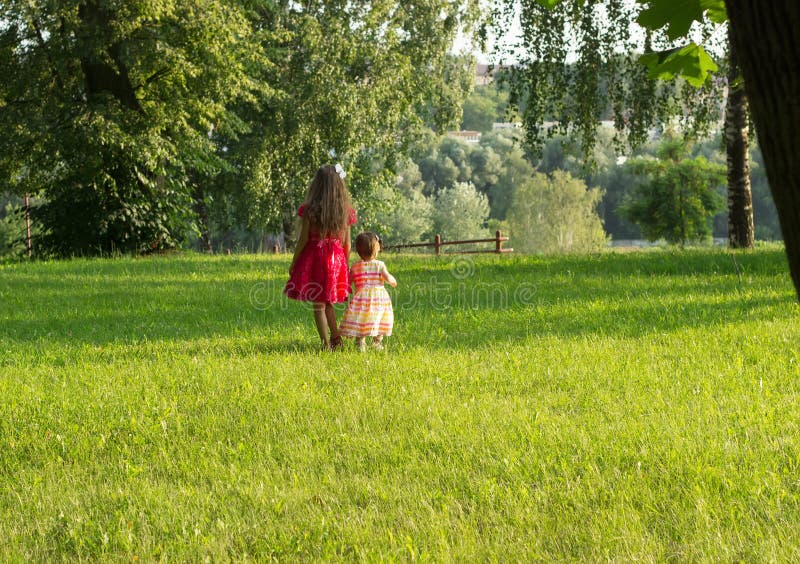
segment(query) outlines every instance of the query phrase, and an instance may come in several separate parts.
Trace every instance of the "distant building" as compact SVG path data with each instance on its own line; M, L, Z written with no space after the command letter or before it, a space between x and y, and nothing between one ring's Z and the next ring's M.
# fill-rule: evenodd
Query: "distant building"
M484 86L489 84L493 82L493 78L492 74L493 70L494 70L492 66L484 63L477 63L475 69L475 84L478 86Z
M493 131L494 130L518 129L522 128L522 122L494 122L492 126Z
M448 136L459 139L468 143L479 143L482 133L478 131L465 130L463 131L452 131L447 133Z
M492 65L484 63L477 63L475 67L475 86L484 86L492 83L497 73L503 70L511 68L509 65Z

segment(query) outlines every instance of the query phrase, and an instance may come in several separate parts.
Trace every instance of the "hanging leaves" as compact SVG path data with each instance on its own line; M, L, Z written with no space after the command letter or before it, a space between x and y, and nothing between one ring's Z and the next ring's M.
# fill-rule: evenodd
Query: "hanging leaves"
M687 133L701 132L718 119L721 83L707 79L718 68L701 43L679 44L671 40L665 27L672 3L633 3L627 0L532 2L508 0L496 12L505 28L517 9L523 34L515 55L522 60L508 72L512 92L511 101L518 106L525 123L528 144L535 149L541 147L544 139L555 134L567 134L581 146L585 157L590 160L600 120L613 122L616 133L614 141L621 152L642 144L654 129L677 117ZM719 6L713 2L680 0L683 12L673 32L693 24L693 18ZM644 19L656 29L643 30L634 23L646 12ZM705 40L714 34L708 26L698 26L698 32ZM659 79L679 76L686 80L667 82Z

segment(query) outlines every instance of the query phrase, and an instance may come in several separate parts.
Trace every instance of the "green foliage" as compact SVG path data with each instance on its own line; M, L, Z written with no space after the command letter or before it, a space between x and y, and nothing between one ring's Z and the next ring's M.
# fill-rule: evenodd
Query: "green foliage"
M702 22L707 12L710 19L716 23L723 23L727 18L724 0L638 0L639 4L646 6L638 16L637 22L644 27L651 30L666 28L667 37L671 40L679 39L688 35L691 27L696 22Z
M485 195L477 191L472 183L458 182L451 187L440 190L436 195L433 216L434 228L435 232L441 234L443 240L461 240L485 237L490 236L485 226L490 214L488 199Z
M635 19L637 23L650 32L664 30L667 38L671 41L686 39L694 23L703 23L706 19L717 24L727 23L727 11L724 0L636 0L643 7ZM649 68L651 78L670 79L677 75L683 76L688 82L697 87L707 83L717 67L703 46L690 42L688 44L642 56L639 60ZM550 10L567 3L565 0L537 0L538 8ZM578 7L586 5L584 0L575 0Z
M667 32L658 29L640 34L632 25L643 9L639 4L621 0L604 0L600 2L569 0L547 6L533 2L522 2L520 14L523 32L521 52L510 53L522 61L511 74L511 103L526 107L522 114L527 130L527 142L535 151L540 151L546 138L558 134L569 135L580 145L584 159L590 160L593 148L597 142L597 122L609 115L617 132L614 143L620 152L645 144L652 129L662 126L675 116L683 117L687 136L704 133L719 120L722 85L719 81L706 81L705 76L716 64L696 45L676 44ZM498 4L496 12L498 27L506 28L516 13L517 1L510 0ZM705 45L716 50L713 29L705 25L699 29ZM665 66L650 71L638 61L641 53ZM670 82L658 81L657 77L673 76L684 72L685 80ZM696 72L704 74L701 82L686 67L689 61L697 65ZM666 51L662 56L652 51ZM699 90L692 84L703 84Z
M659 159L643 158L629 161L628 166L632 172L645 178L622 211L628 219L640 226L644 235L652 241L664 238L669 243L683 245L691 241L702 241L711 238L711 217L724 208L725 200L716 190L726 182L726 166L707 161L704 157L688 158L683 141L668 140L660 146Z
M228 146L230 159L238 165L219 177L219 182L202 187L206 196L233 200L234 220L291 233L296 211L314 171L322 162L341 161L348 174L347 180L361 218L374 217L379 209L373 209L395 176L396 164L412 140L429 127L441 131L459 124L461 104L471 85L471 61L447 54L458 31L469 27L475 15L475 1L414 0L399 7L392 3L361 1L345 3L315 1L302 3L282 2L276 10L255 10L249 17L257 29L279 29L280 41L266 40L264 44L274 63L263 72L268 84L280 85L280 96L261 102L246 113L253 132L232 141L221 135L218 143Z
M488 197L492 217L501 220L505 218L515 184L533 173L534 168L519 143L521 134L515 129L484 133L480 143L469 143L445 136L439 139L431 138L424 145L419 145L413 150L417 155L417 161L422 180L424 184L423 193L427 195L434 195L443 189L452 187L458 182L470 182L482 193Z
M751 146L750 156L751 162L751 187L753 202L753 208L755 228L755 236L756 240L777 241L782 240L782 234L777 212L768 181L761 151L757 146Z
M390 208L379 214L379 221L386 228L382 234L385 241L390 244L417 243L432 240L434 207L432 199L425 196L419 191L412 191L408 195L396 194L390 201Z
M470 269L458 270L464 259L381 255L400 284L391 291L398 317L385 354L319 354L310 309L281 298L289 257L254 256L158 258L0 264L0 561L341 561L345 560L516 561L796 561L800 555L800 507L796 502L795 454L800 450L800 366L798 310L780 245L735 254L740 279L728 251L714 249L559 257L473 256Z
M454 37L475 19L476 1L415 0L398 7L388 2L224 2L220 0L109 2L86 0L78 3L54 2L40 4L6 3L0 7L0 73L9 78L0 85L0 190L41 192L46 204L36 217L47 222L41 244L56 254L146 250L175 247L186 232L238 225L288 229L311 174L322 163L334 158L344 163L358 207L368 216L372 193L391 183L396 158L424 125L444 129L459 123L461 102L470 85L470 62L447 54ZM78 204L87 210L82 222L64 223Z
M0 119L0 155L0 181L3 189L40 193L46 202L35 216L43 222L39 250L59 254L135 251L173 247L193 222L189 187L193 176L214 174L225 166L206 134L212 124L234 135L246 128L230 106L270 89L253 78L253 67L265 63L254 32L236 4L214 0L113 3L88 0L79 3L57 2L35 4L5 3L0 11L0 21L5 22L3 43L14 47L0 52L0 71L7 78L0 87L0 102L4 107Z
M649 77L665 80L670 80L679 75L683 76L691 86L699 88L709 80L712 73L716 72L719 68L713 60L703 48L691 41L688 45L657 53L645 54L639 60L649 68Z
M378 214L378 230L387 244L418 243L426 240L430 241L433 235L433 200L423 194L424 184L418 167L412 160L404 160L399 168L396 183L396 189L390 188L385 191L382 198L386 205Z
M507 91L499 86L497 80L487 85L476 87L464 101L463 107L461 129L485 132L490 132L495 122L511 121L517 119L516 115L507 115L509 96Z
M596 210L603 194L598 188L588 189L584 182L563 171L554 171L550 176L539 173L516 187L513 203L508 218L515 250L523 252L548 254L561 253L583 253L600 251L608 241Z
M488 196L491 209L491 217L501 221L505 219L511 206L514 191L516 186L524 182L532 176L536 170L533 164L523 150L520 142L522 133L516 131L487 133L481 139L480 148L485 147L492 150L500 162L500 169L497 175L497 182L493 185L484 185L483 190Z
M637 177L616 152L613 141L614 132L608 127L599 127L596 135L598 140L590 157L594 166L586 167L581 148L565 136L556 136L546 141L538 157L525 152L525 146L521 142L523 133L518 130L505 130L483 133L479 143L467 143L432 136L411 148L419 165L402 171L397 190L408 196L409 190L414 189L426 195L435 195L441 182L444 187L454 185L462 171L468 172L468 177L489 200L491 219L502 222L508 217L515 188L531 179L536 171L548 174L560 170L584 181L586 185L600 188L602 198L597 208L606 233L614 239L642 239L641 229L622 212L626 202L637 197ZM774 240L782 237L763 168L759 166L760 152L754 147L753 156L755 164L751 173L756 221L759 239ZM692 156L703 156L711 162L724 165L726 156L721 152L720 137L716 136L692 145ZM659 149L656 141L649 141L633 154L640 157L656 157ZM726 216L721 211L714 219L714 237L724 237L727 232ZM410 215L399 214L396 219L412 219ZM394 196L387 195L384 200L394 202ZM405 240L415 243L423 238ZM439 148L446 143L448 148L443 151ZM486 167L491 162L500 167Z
M25 248L25 244L26 230L24 216L24 200L21 198L4 194L0 194L0 257L21 255Z

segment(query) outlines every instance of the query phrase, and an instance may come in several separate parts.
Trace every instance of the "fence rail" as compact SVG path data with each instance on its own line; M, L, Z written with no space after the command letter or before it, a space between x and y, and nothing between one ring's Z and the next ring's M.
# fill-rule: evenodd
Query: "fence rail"
M513 249L509 249L503 248L503 243L509 241L508 237L502 235L500 230L497 230L494 238L464 240L452 241L442 241L440 234L436 234L434 243L423 243L405 244L385 246L383 250L391 250L407 248L416 248L431 247L435 248L436 255L447 254L453 254L506 253L513 252ZM484 249L461 251L453 251L446 253L442 253L442 246L453 245L474 244L476 243L495 243L495 247L491 249Z

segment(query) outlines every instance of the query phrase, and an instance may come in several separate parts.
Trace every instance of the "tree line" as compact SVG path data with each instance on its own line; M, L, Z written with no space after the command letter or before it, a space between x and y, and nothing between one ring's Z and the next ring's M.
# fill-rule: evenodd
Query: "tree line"
M449 129L458 121L460 104L471 83L471 62L448 54L454 38L476 20L477 1L415 0L402 3L248 0L58 1L43 3L4 2L0 9L0 191L17 196L30 192L39 198L31 213L38 226L37 253L64 256L117 252L146 252L174 248L193 235L211 250L210 228L216 223L290 231L294 214L312 172L322 163L334 160L344 163L356 202L370 199L371 192L391 182L393 162L422 128Z
M441 131L457 121L461 101L469 85L469 64L447 54L455 35L478 17L479 2L422 0L402 3L189 0L114 2L84 0L79 2L5 3L0 7L0 68L5 79L0 86L0 188L9 193L32 192L42 198L33 213L41 228L38 241L43 251L62 255L120 250L139 252L174 247L191 231L208 247L212 215L290 231L292 211L310 171L331 152L351 168L353 192L364 200L393 181L396 162L423 126ZM800 19L792 0L764 4L746 0L694 0L677 5L666 0L607 0L597 3L539 0L522 5L523 41L531 58L519 68L514 104L523 108L529 146L542 139L541 116L556 109L559 132L577 133L585 148L593 146L598 106L610 102L617 129L627 132L624 142L634 144L669 104L671 93L653 78L681 76L696 89L689 101L696 118L715 96L710 74L718 68L706 49L718 26L729 21L728 60L740 64L795 283L799 287L797 178L786 141L795 137L796 57L786 51L786 34ZM634 20L646 29L644 51L650 70L629 64L636 51L624 34ZM565 74L563 42L567 25L577 45L575 64ZM751 205L729 194L730 213L748 214ZM743 113L729 112L729 133L743 130ZM747 144L729 145L729 164L742 160ZM705 41L681 43L697 24ZM728 86L738 87L738 74L731 63ZM597 98L598 83L607 85L608 101ZM579 104L572 106L546 92L556 92ZM517 1L494 4L504 10Z

